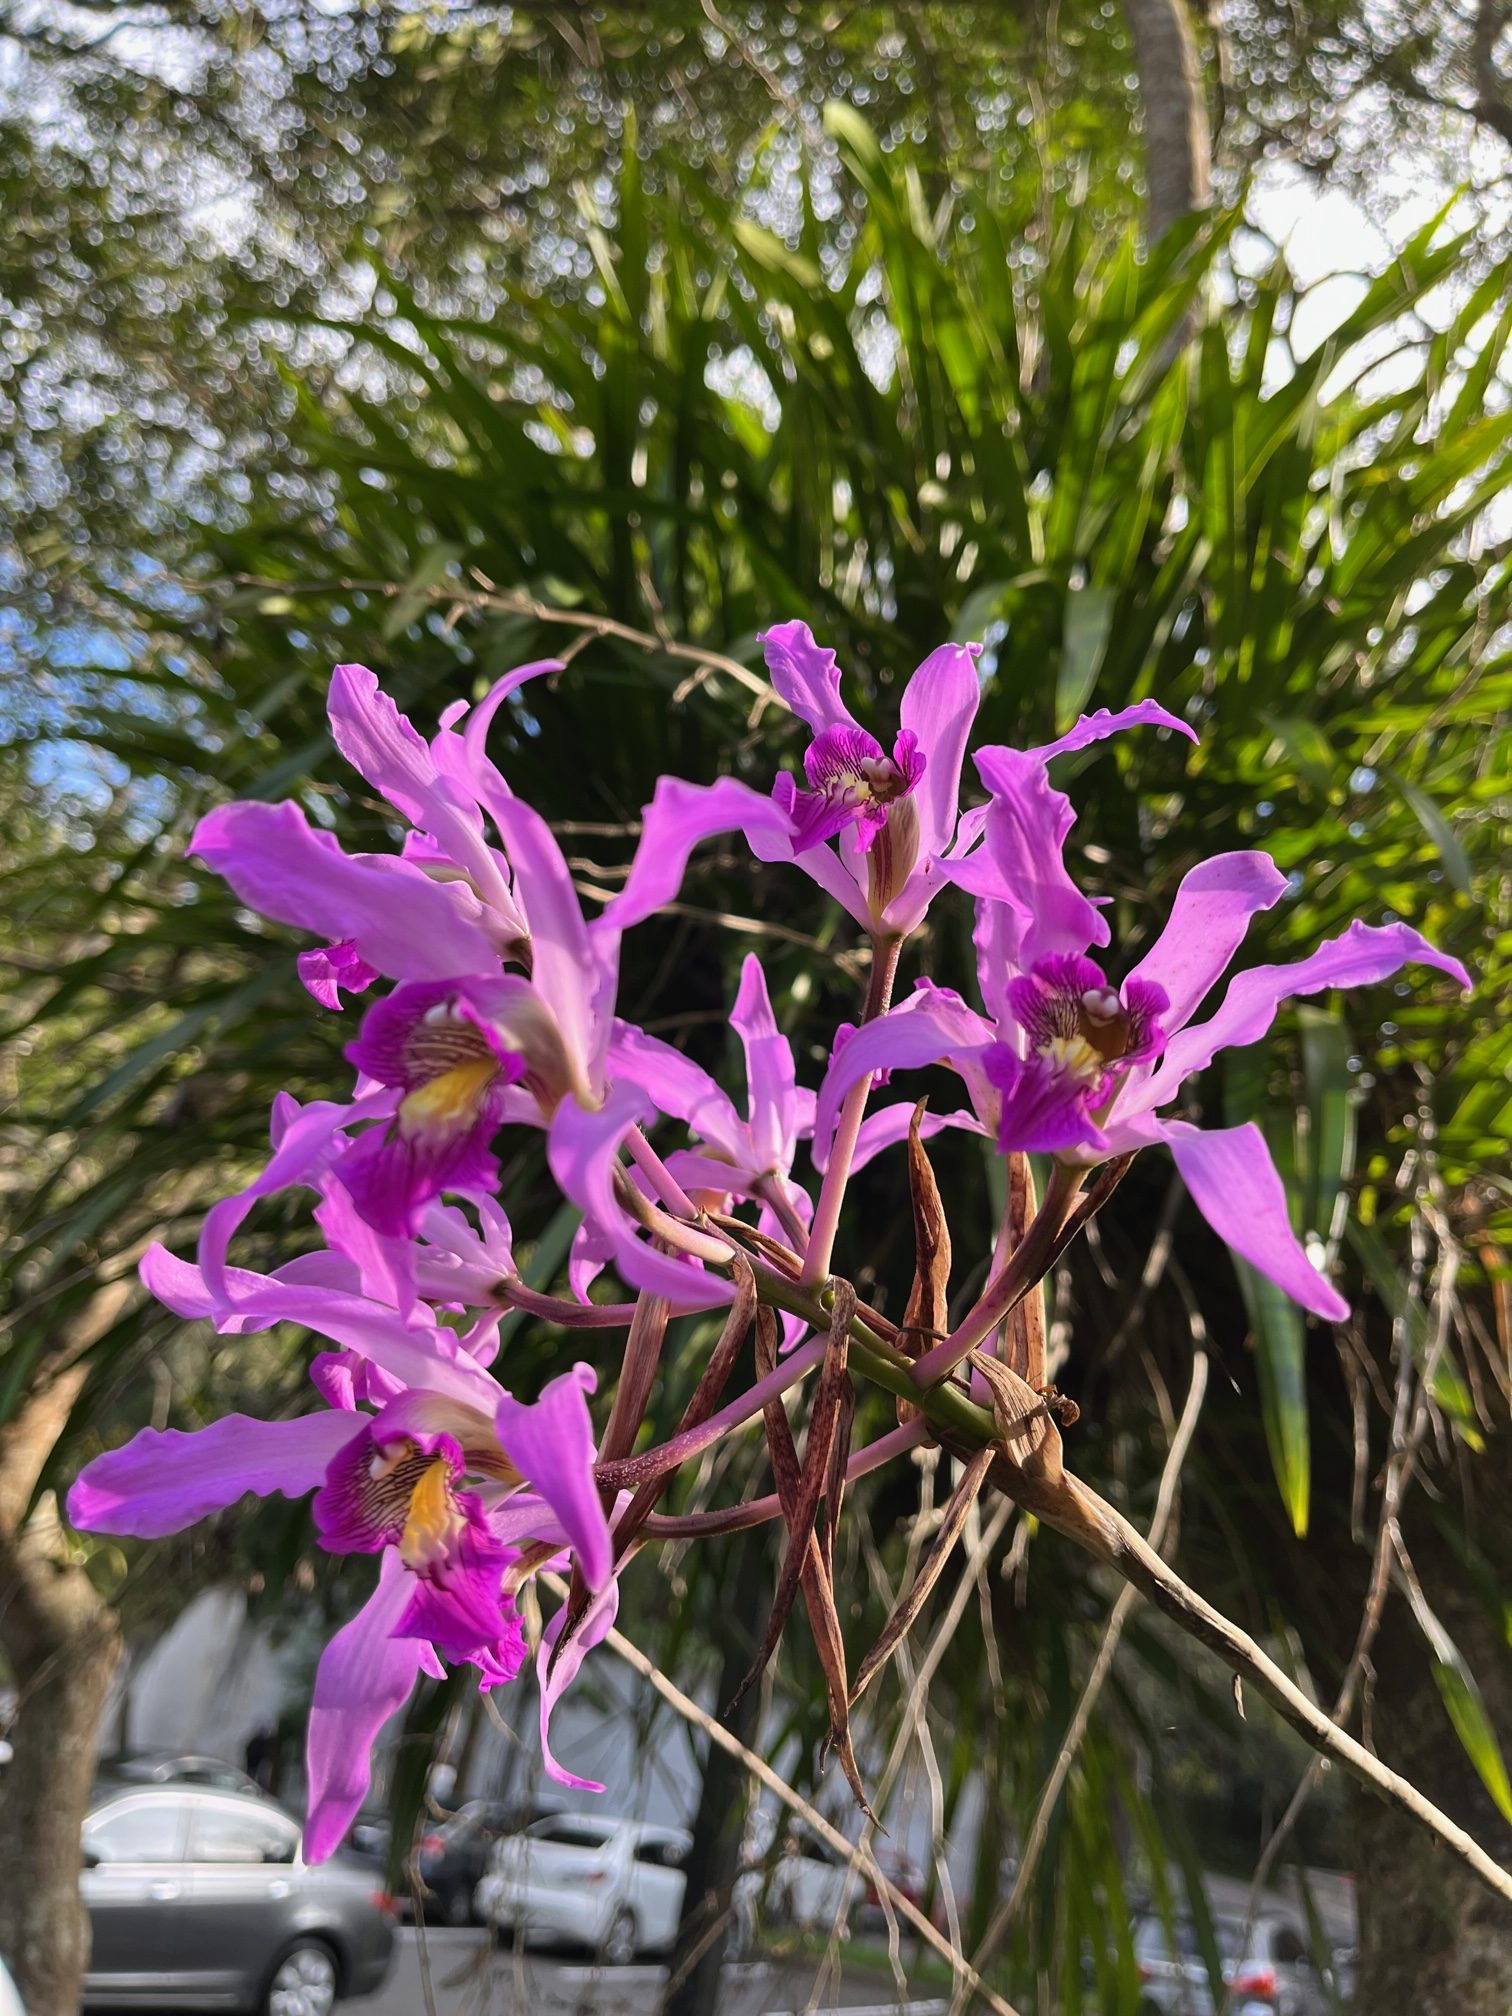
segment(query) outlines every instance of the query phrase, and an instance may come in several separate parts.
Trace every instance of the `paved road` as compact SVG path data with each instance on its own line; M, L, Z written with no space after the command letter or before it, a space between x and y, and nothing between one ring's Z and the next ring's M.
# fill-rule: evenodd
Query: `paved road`
M408 1928L400 1934L400 1953L383 1995L349 2006L355 2016L428 2016L431 2007L437 2016L655 2016L666 1970L650 1965L610 1969L533 1954L495 1951L484 1933L427 1930L423 1948L418 1934ZM718 2016L785 2016L808 2008L814 1970L757 1963L727 1968ZM891 1980L850 1977L818 2000L818 2012L845 2011L850 2016L900 2016ZM901 2005L907 2016L943 2016L944 2002L926 1999Z

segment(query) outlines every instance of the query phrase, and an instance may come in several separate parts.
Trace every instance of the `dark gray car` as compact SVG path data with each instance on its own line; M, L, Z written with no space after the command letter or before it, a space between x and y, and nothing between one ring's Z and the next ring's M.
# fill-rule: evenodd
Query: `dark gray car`
M177 1785L113 1786L100 1787L84 1829L83 1895L91 1921L92 1949L84 1996L89 2007L187 2007L259 2012L259 2016L327 2016L339 1998L375 1993L388 1973L395 1940L392 1910L369 1869L340 1860L315 1868L303 1864L298 1823L264 1798Z

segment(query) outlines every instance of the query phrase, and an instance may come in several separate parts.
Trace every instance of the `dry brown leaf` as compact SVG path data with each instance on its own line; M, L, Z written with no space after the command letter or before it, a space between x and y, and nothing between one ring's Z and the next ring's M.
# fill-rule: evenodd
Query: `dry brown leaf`
M1044 1396L1013 1370L987 1352L973 1352L969 1361L987 1382L1004 1452L1025 1476L1036 1481L1057 1486L1064 1477L1061 1436Z
M1045 1313L1043 1287L1033 1286L1011 1311L1005 1323L1003 1356L1007 1364L1034 1387L1043 1384L1045 1368ZM1003 1258L1017 1248L1037 1210L1037 1202L1033 1175L1027 1155L1015 1153L1009 1157L1008 1238Z
M849 1704L853 1706L871 1682L893 1656L916 1619L930 1591L939 1576L980 1493L989 1469L999 1453L993 1445L986 1445L971 1456L948 1503L940 1527L909 1591L900 1599L878 1639L864 1659L850 1691Z
M847 1665L832 1585L833 1545L846 1456L840 1453L842 1443L848 1449L854 1394L847 1376L840 1385L838 1406L825 1483L827 1497L836 1507L833 1524L826 1517L827 1541L822 1545L819 1533L809 1530L798 1579L824 1675L830 1716L830 1741L860 1806L871 1816L849 1734ZM789 1558L794 1548L795 1519L802 1518L803 1475L787 1414L781 1400L774 1400L763 1413L776 1490L790 1529ZM780 1332L777 1317L764 1303L757 1308L755 1354L759 1378L775 1368ZM841 1306L835 1314L845 1317L844 1330L848 1337L849 1316ZM759 1672L770 1654L767 1650L754 1671ZM786 1605L790 1611L793 1595L789 1592ZM755 1674L742 1683L742 1694Z
M732 1708L760 1675L775 1649L801 1582L821 1498L828 1478L830 1457L840 1418L842 1390L850 1385L847 1367L850 1323L855 1313L855 1293L847 1282L835 1281L832 1317L827 1349L810 1408L807 1440L796 1491L789 1498L779 1475L778 1488L788 1529L788 1542L774 1593L771 1615L758 1654L730 1704ZM764 1413L776 1476L779 1448L792 1435L780 1401L771 1403Z
M748 1261L738 1252L730 1265L736 1295L720 1335L680 1419L676 1433L681 1434L702 1424L716 1408L745 1342L756 1306L756 1284ZM676 1474L669 1471L642 1484L621 1516L613 1535L616 1560L621 1560Z

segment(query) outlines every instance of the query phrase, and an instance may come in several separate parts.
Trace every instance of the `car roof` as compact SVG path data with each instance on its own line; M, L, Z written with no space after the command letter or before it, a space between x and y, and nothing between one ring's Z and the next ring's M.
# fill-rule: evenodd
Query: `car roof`
M142 1782L119 1779L110 1779L94 1785L89 1807L91 1816L111 1806L129 1801L163 1802L228 1803L254 1810L263 1815L275 1814L293 1824L299 1824L277 1804L261 1794L181 1782Z
M536 1819L526 1831L532 1834L546 1828L565 1824L598 1833L606 1841L619 1832L624 1831L636 1840L648 1840L682 1842L691 1838L684 1829L609 1815L574 1812L553 1812Z

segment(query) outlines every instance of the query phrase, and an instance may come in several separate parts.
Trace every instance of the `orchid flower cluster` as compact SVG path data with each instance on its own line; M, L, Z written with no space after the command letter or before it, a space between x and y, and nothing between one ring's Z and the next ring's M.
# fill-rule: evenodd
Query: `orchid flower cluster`
M208 1211L192 1262L154 1246L141 1263L144 1283L170 1310L234 1335L297 1323L327 1343L309 1367L315 1406L291 1419L228 1417L192 1433L149 1429L85 1466L68 1499L77 1527L154 1539L257 1494L307 1495L322 1548L378 1557L373 1593L322 1654L309 1721L307 1856L329 1856L365 1798L375 1738L421 1677L468 1664L483 1691L512 1682L534 1658L545 1768L562 1783L597 1789L555 1759L548 1730L555 1705L617 1616L619 1577L678 1465L764 1414L778 1499L707 1515L710 1532L780 1512L791 1523L787 1602L827 1572L808 1542L821 1494L931 1434L930 1406L996 1350L1011 1360L1012 1311L1045 1272L1087 1180L1145 1148L1168 1147L1197 1205L1229 1247L1318 1317L1340 1319L1346 1306L1292 1232L1283 1186L1256 1126L1203 1130L1178 1115L1183 1085L1225 1047L1256 1042L1287 997L1380 980L1412 960L1468 981L1461 967L1404 924L1355 925L1295 964L1250 966L1200 1015L1255 915L1277 902L1287 881L1263 852L1225 853L1190 870L1153 945L1120 981L1103 964L1110 928L1064 861L1075 813L1052 777L1057 758L1132 727L1197 738L1154 700L1091 716L1039 749L977 748L978 802L963 807L963 771L981 690L975 647L942 645L909 680L890 750L845 707L835 655L790 621L763 638L775 692L811 731L801 778L780 773L765 794L737 780L659 783L622 892L587 918L555 837L487 754L490 723L523 683L562 668L542 661L508 674L479 705L453 704L426 741L360 665L336 668L328 705L336 746L405 829L397 853L351 854L295 804L232 803L202 820L191 847L255 913L313 935L298 971L320 1009L355 1018L348 1096L273 1106L270 1160L252 1183ZM622 937L676 896L695 846L718 833L740 833L759 862L792 864L842 907L871 945L870 981L859 1025L841 1028L818 1087L802 1088L757 958L746 958L730 1019L745 1053L741 1101L681 1052L615 1015ZM945 1125L981 1133L1006 1157L1049 1156L1054 1173L1032 1224L1005 1228L982 1294L956 1325L915 1336L904 1360L918 1400L888 1437L852 1455L835 1422L854 1290L831 1273L847 1181L865 1162ZM495 1143L519 1127L540 1131L552 1181L580 1214L562 1297L527 1288L515 1265ZM502 1315L513 1309L570 1332L622 1326L627 1340L607 1422L594 1427L594 1370L569 1361L531 1398L512 1393L495 1366ZM729 1316L676 1437L638 1450L669 1317L723 1307ZM936 899L974 904L978 1002L920 978L893 1004L900 961ZM308 1194L320 1243L267 1275L234 1263L237 1236L257 1201L292 1189ZM872 1105L875 1088L928 1065L955 1073L966 1104L921 1122L910 1099ZM832 1400L799 1465L781 1395L816 1369ZM545 1627L523 1590L554 1569L570 1579ZM720 1405L755 1311L757 1379ZM632 1299L592 1302L589 1289L608 1268ZM904 1345L902 1330L863 1310L875 1333ZM1015 1370L1045 1391L1032 1352Z

